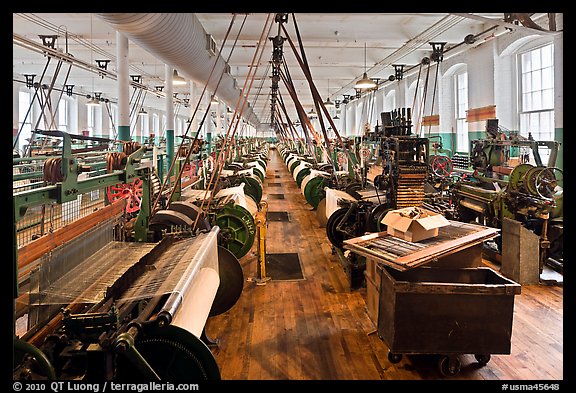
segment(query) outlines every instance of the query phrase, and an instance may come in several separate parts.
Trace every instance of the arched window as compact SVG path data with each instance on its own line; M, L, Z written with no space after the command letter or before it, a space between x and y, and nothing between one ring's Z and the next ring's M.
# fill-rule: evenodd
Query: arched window
M385 95L384 104L384 110L385 112L389 112L396 108L396 90L392 90Z
M67 97L61 97L58 107L58 130L69 132L70 114L70 103Z
M159 116L157 113L153 113L152 116L152 133L156 135L159 135L160 133L160 129Z
M519 116L520 134L528 138L529 132L535 140L546 141L554 141L554 51L553 44L548 44L518 54L519 92ZM550 153L548 149L542 147L539 151L543 164L546 164Z
M423 130L421 126L422 120L424 115L423 110L424 103L423 100L423 96L424 84L422 80L415 80L410 86L408 90L408 94L406 98L407 102L407 107L411 108L412 118L412 122L415 126L413 130L413 133L419 136L423 136Z
M21 130L18 138L18 142L17 147L21 155L23 155L25 149L28 144L27 140L31 138L32 122L32 112L34 108L30 108L31 104L32 100L32 96L31 92L27 91L19 91L19 130ZM29 108L30 112L28 114Z

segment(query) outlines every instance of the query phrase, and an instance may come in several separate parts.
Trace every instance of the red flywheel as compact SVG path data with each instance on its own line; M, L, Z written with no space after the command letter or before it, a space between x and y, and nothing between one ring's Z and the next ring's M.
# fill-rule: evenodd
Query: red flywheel
M123 183L119 183L115 185L107 187L108 202L112 203L119 199L123 198L127 200L126 208L125 209L127 213L139 212L143 191L143 182L140 178L136 178L133 182L127 184Z

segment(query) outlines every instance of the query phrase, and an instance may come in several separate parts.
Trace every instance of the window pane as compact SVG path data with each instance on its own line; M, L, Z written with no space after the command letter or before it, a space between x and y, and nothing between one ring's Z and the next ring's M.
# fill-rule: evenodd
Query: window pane
M541 49L542 57L542 67L551 67L553 64L553 56L552 45L547 45Z
M533 71L531 80L532 82L532 91L540 90L542 88L541 81L541 73L539 72L534 72Z
M534 110L538 110L542 109L542 101L541 97L542 97L541 91L537 91L532 93L532 102L533 108Z
M546 109L555 107L554 106L554 102L553 91L552 89L546 89L548 90L543 90L542 101L542 108L546 108Z
M521 55L521 59L522 67L523 72L527 72L531 71L532 68L531 63L531 56L529 52L528 53L524 53Z
M530 111L532 110L532 106L531 93L525 93L523 94L522 95L522 111Z
M542 88L545 89L549 89L553 88L553 83L554 83L553 79L553 75L552 68L546 68L542 70Z
M532 65L531 63L532 69L532 70L536 70L541 68L540 51L541 50L537 49L532 51L531 52L531 59Z
M31 96L30 98L30 93L21 91L20 93L19 91L19 122L23 122L26 115L28 111L30 104ZM26 122L30 122L30 114L28 114L28 116L26 120Z
M522 90L526 92L530 91L532 90L531 75L530 73L524 73L522 76Z

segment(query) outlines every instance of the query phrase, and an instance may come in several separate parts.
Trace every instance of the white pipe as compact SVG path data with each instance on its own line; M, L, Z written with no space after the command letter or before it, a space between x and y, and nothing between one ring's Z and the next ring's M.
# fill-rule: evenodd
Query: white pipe
M192 13L101 13L96 15L126 35L129 39L166 63L172 65L178 72L203 86L208 79L215 60L206 48L207 40L207 35L198 18ZM234 78L229 74L225 72L217 92L218 97L231 107L235 107L240 97L240 89L234 87ZM213 92L220 76L225 68L225 60L217 53L217 60L213 75L208 84L208 88ZM251 107L245 109L244 117L250 122L256 125L261 124Z

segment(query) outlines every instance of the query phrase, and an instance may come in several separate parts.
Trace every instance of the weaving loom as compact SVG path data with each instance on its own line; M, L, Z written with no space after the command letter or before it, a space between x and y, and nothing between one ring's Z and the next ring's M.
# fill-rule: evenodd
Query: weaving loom
M240 295L243 279L240 269L230 269L239 262L229 251L218 245L217 240L220 230L218 226L195 235L166 236L157 243L132 243L113 240L113 228L117 221L117 217L107 220L44 255L29 274L27 314L27 329L18 342L37 346L50 361L44 368L35 366L38 359L15 351L18 365L15 371L16 379L27 375L37 378L53 375L60 379L99 379L130 380L135 378L156 380L168 377L178 379L220 379L219 369L208 345L213 343L206 335L204 329L208 317L221 314L232 307ZM230 271L240 272L240 277L232 278ZM222 266L226 270L223 278L219 275Z

